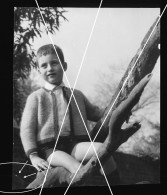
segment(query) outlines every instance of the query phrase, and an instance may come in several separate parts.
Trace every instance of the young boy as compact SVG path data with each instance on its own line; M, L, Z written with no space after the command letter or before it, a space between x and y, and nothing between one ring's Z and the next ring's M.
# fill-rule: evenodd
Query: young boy
M57 45L48 44L48 45L41 46L37 52L37 62L39 73L45 82L45 85L31 94L27 99L26 105L22 116L20 136L21 136L22 143L26 154L30 159L33 166L39 171L42 169L47 169L50 161L51 161L51 166L61 166L67 169L73 174L76 172L91 143L84 125L85 124L90 134L90 132L87 121L88 120L97 122L102 116L104 111L91 104L81 91L75 89L73 93L83 118L83 121L76 104L74 98L72 97L69 108L66 114L66 110L71 94L71 90L63 85L63 74L67 69L67 63L65 62L62 50ZM112 171L116 172L116 165L112 156L103 167L106 174L111 175ZM94 153L92 145L85 159L86 161L90 159ZM102 143L94 142L94 146L97 152ZM55 151L53 151L57 138L58 140ZM66 115L65 119L62 118ZM56 48L57 54L55 51Z

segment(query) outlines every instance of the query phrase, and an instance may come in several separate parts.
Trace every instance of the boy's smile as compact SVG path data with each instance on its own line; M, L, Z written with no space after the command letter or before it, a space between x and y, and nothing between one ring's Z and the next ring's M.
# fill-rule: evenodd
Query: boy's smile
M43 79L48 82L52 84L59 85L62 83L63 77L63 71L60 63L58 59L56 54L46 54L48 55L44 55L40 57L39 56L38 63L39 67L39 71ZM67 65L65 62L61 64L66 72L67 66Z

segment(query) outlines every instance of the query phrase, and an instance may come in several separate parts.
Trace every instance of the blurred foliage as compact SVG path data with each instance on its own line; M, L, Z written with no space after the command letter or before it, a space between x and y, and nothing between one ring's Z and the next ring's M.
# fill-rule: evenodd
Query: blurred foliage
M95 86L96 95L95 102L98 106L102 108L106 108L109 104L113 95L116 90L121 79L125 71L125 69L124 67L120 65L119 67L115 65L111 65L113 66L109 66L107 71L103 72L97 72L98 77L98 81L99 80Z
M143 135L140 138L133 146L133 152L136 156L143 157L148 156L155 160L160 158L160 135L158 131L153 135L149 135L151 136L147 137Z
M57 29L58 31L62 21L69 21L62 15L66 12L63 8L51 7L41 7L39 12L38 7L14 7L14 33L13 56L13 103L14 105L13 114L15 121L19 124L23 108L23 101L24 97L28 94L23 86L24 80L28 78L29 75L32 68L36 68L35 58L35 54L31 44L34 40L35 37L41 37L43 30L42 30L46 23L47 28L48 29L44 31L54 34ZM28 85L26 89L28 91ZM41 12L43 17L41 17ZM44 18L45 24L43 21Z

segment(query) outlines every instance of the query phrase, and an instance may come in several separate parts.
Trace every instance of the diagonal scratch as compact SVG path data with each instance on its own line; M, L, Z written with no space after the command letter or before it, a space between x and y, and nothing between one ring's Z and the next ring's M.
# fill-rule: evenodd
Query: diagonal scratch
M74 99L80 114L82 119L83 121L83 119L82 115L80 111L74 95L73 96L73 91L75 90L71 90L72 92L69 103L68 104L65 115L63 119L63 121L58 135L54 149L55 149L55 148L57 144L58 139L60 135L62 126L64 122L64 121L69 105L70 102L71 100L72 95ZM86 50L83 57L81 65L79 71L77 75L77 79L79 74L80 73L81 67L83 63L86 53L90 40L91 36L92 35L95 24L96 21L95 19L94 25L91 32L88 43L86 49ZM69 86L70 86L70 85L65 72L60 60L56 50L54 46L53 40L51 39L49 31L48 30L48 34L51 40L56 53L58 58L61 65L67 81ZM99 160L98 156L94 147L93 145L93 148L97 157L97 158L99 162L104 175L109 188L111 192L112 194L112 192L109 185L106 177L102 166ZM40 192L41 194L44 183L46 180L46 178L50 164L51 161L53 156L53 154L52 152L51 160L50 160L46 175L45 174L45 178ZM37 1L35 0L39 10L44 23L46 28L47 30L47 28L46 24L44 20L41 12ZM86 125L84 124L86 128L88 135L89 135ZM101 1L99 9L101 7L102 1L102 0ZM76 79L75 84L76 86L76 81L78 80ZM97 20L97 15L98 15L97 13L96 18ZM99 14L99 10L98 8L98 12Z

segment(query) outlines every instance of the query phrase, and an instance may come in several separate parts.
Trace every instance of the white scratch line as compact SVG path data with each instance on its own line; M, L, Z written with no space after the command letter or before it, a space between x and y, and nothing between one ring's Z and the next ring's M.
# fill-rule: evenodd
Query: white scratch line
M63 121L58 135L54 149L55 149L55 148L57 144L58 138L59 140L59 134L60 136L62 126L64 122L65 117L68 109L69 104L68 104L65 115L63 119ZM46 178L48 171L49 168L52 160L53 154L54 153L53 151L51 158L51 160L50 160L48 168L45 176L44 181L42 186L43 186L45 181L46 181ZM52 40L50 36L49 36L51 40L56 53L60 63L62 67L64 74L65 72L61 63L61 60L60 60L56 50L54 46L53 40ZM82 115L79 108L74 95L73 95L73 91L71 89L72 93L71 97L73 96L76 104L79 110L81 117L82 119ZM39 10L44 23L47 30L46 24L44 20L38 4L36 0L37 5ZM93 145L93 148L97 156L97 157L99 161L98 155L97 154L95 149ZM70 86L69 82L67 78L67 76L66 78L69 86ZM111 190L109 184L108 186L111 192ZM49 31L48 30L48 35L50 35ZM91 31L91 35L89 36L91 36L93 31ZM100 160L99 162L101 166ZM102 170L103 170L102 166L101 165ZM90 42L90 37L89 40ZM88 43L87 46L88 48ZM108 180L107 183L108 185ZM64 75L66 76L66 74ZM102 4L102 1L101 2ZM93 27L94 29L94 26ZM87 48L86 49L87 51ZM82 61L83 63L83 60ZM80 67L81 69L81 66ZM79 73L78 74L79 76ZM76 85L76 82L75 83ZM69 102L70 104L70 101ZM104 174L105 176L105 173ZM41 189L42 191L42 188Z
M19 172L20 174L21 172L25 166L28 162L28 160L24 165Z
M38 173L34 173L26 176L23 177L26 178L33 175L37 174Z

